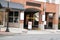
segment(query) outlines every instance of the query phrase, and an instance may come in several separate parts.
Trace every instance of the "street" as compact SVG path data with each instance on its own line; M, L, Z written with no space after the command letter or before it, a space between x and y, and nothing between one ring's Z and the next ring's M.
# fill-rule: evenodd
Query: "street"
M60 40L60 34L15 34L13 35L7 36L9 35L5 36L7 35L0 35L0 40Z

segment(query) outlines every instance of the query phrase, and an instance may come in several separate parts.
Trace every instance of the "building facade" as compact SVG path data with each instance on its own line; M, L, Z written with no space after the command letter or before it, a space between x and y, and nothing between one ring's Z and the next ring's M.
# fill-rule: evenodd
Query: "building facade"
M9 12L6 12L6 10L5 11L1 11L0 14L1 14L0 17L1 15L0 20L0 27L6 27L7 25L7 19L9 24L8 25L8 26L14 28L28 29L37 30L43 30L48 29L57 30L58 28L58 16L59 10L58 11L59 7L58 1L56 4L56 0L51 1L53 0L46 0L42 1L42 0L41 1L37 0L39 1L35 0L11 0L9 1L5 0L10 3L9 5L10 5L9 10ZM3 7L3 9L0 9L1 10L3 10L9 8L7 7ZM2 5L3 3L0 2ZM11 4L10 2L11 2L13 3ZM8 16L8 20L7 17L6 16ZM3 6L4 6L4 5L3 4ZM20 5L20 6L19 7L19 5ZM5 14L2 14L3 13ZM7 15L7 13L8 13L8 14Z

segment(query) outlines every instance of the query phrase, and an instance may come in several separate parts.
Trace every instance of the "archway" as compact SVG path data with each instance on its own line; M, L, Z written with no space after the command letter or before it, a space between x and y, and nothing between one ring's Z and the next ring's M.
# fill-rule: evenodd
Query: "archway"
M24 28L27 29L28 29L28 22L32 22L32 29L34 29L38 28L39 18L39 16L40 10L35 8L27 8L24 12Z

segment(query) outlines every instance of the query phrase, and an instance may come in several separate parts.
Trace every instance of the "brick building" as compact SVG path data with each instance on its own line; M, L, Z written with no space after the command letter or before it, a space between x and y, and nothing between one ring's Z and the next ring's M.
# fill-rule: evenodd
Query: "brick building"
M36 1L36 0L11 0L9 1L9 8L8 8L8 5L7 4L8 4L8 1L5 1L5 4L3 5L4 2L3 1L0 1L0 5L4 7L0 9L0 14L1 14L0 16L0 25L1 27L6 27L7 26L7 19L9 23L8 25L9 25L9 27L12 27L13 28L29 29L28 27L29 27L29 25L32 27L32 30L45 30L45 29L53 29L53 30L57 30L58 29L58 13L60 12L58 10L59 9L59 4L55 4L55 3L49 3L49 2L40 2L40 1ZM7 12L6 9L9 9L9 11ZM8 16L8 19L7 18L6 16ZM2 10L4 10L3 12ZM2 13L4 13L3 15ZM29 24L29 22L31 23ZM30 25L32 23L32 25ZM3 2L1 3L1 2ZM8 14L7 14L8 13Z

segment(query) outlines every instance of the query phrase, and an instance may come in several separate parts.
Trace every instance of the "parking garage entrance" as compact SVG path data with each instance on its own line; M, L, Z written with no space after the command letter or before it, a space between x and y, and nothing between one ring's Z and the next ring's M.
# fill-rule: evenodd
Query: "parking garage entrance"
M39 12L41 12L37 9L33 8L27 8L24 13L24 28L27 29L32 28L30 29L34 30L38 29L39 19ZM30 26L30 27L29 28L29 26Z

